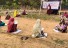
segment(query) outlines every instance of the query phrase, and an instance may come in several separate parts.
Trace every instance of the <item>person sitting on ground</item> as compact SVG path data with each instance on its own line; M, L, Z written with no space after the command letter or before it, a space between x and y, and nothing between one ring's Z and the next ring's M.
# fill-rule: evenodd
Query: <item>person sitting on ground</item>
M0 17L0 26L5 26L5 24L1 19L1 15Z
M62 15L65 16L67 19L68 17L68 13L66 12Z
M27 15L26 11L24 10L22 13L22 15Z
M11 17L8 13L7 11L6 13L6 18L4 19L9 20Z
M64 33L67 31L67 24L66 26L65 22L60 22L59 25L56 26L55 29Z
M14 15L12 16L16 17L20 17L21 16L19 12L17 11L19 10L14 10Z
M43 30L41 26L41 22L40 19L37 19L37 20L34 26L33 27L33 33L32 37L44 37L45 35L43 32Z
M21 16L20 13L16 15L16 17L20 17Z
M68 27L68 19L66 17L66 19L62 16L61 15L60 23L65 23Z
M63 17L60 21L60 24L65 23L65 19Z
M17 23L15 23L14 18L10 18L8 24L8 28L7 32L9 32L9 33L17 31Z

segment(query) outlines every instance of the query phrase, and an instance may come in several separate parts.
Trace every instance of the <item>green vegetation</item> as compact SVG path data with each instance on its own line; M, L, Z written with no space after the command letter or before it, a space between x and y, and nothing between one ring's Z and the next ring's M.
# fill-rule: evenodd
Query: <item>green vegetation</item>
M60 19L61 18L57 15L52 15L42 14L38 15L40 14L27 14L29 15L24 15L21 17L28 18L36 19L40 18L38 19L48 20L59 21Z
M64 43L65 45L64 40L56 39L58 40L55 40L56 45L57 44L64 45Z
M0 8L2 8L6 9L7 8L12 9L16 9L24 7L37 8L39 8L40 4L40 0L0 0Z
M62 3L62 7L61 5L62 9L68 9L68 0L63 0Z
M31 9L36 8L37 10L40 6L41 2L40 1L42 0L0 0L0 8L7 9L7 8L12 9L13 9L26 8L30 8ZM62 8L68 9L68 0L66 1L67 0L63 0L62 3Z

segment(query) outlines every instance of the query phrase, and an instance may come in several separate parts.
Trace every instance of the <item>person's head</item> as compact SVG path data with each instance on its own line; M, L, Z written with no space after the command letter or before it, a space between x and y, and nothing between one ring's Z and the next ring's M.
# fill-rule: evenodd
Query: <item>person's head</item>
M65 23L65 19L64 21L63 17L60 21L61 23Z
M41 24L41 23L40 19L37 19L36 24Z
M10 15L6 15L9 17L10 17Z
M60 21L59 25L61 26L62 23Z
M64 14L67 14L67 12L64 12Z
M65 24L65 20L63 18L62 23Z
M5 13L8 14L8 12Z
M36 30L41 30L41 23L40 19L37 19L36 23L34 24L33 28L34 32Z
M14 18L10 18L8 24L8 25L12 23L13 25L14 23Z
M61 16L62 17L64 17L63 13Z
M24 9L24 11L25 11L25 10Z
M49 3L48 6L51 6Z
M22 11L25 12L25 11L26 10Z
M14 22L14 18L10 18L9 20L10 22Z

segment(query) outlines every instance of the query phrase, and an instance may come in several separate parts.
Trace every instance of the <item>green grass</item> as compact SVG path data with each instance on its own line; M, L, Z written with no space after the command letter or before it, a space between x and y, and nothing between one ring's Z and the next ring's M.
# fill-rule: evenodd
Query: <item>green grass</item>
M60 20L59 16L55 15L53 15L41 14L40 15L36 13L37 14L33 14L23 15L21 16L25 18L37 19L47 20L51 20L58 21Z
M59 21L60 19L58 15L48 15L44 13L41 13L39 16L39 13L36 13L32 12L34 13L29 13L26 15L20 15L24 18L26 18L37 19L48 20ZM12 16L13 16L13 13L8 13ZM0 15L5 15L2 13L0 13Z
M64 40L56 39L58 40L54 40L56 44L64 45L65 44Z

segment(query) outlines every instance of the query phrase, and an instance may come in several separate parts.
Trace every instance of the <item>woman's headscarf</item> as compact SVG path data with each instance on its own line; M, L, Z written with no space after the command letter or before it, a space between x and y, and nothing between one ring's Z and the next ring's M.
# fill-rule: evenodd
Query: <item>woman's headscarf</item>
M38 18L34 26L33 27L33 32L36 33L41 33L41 27L42 29L41 24L40 18L39 20Z
M68 18L68 13L66 11L63 15L67 18Z
M9 33L14 23L14 18L10 18L8 24L8 31Z
M9 21L9 23L7 24L14 23L14 18L10 18Z
M51 9L51 5L49 4L47 7L47 9Z

